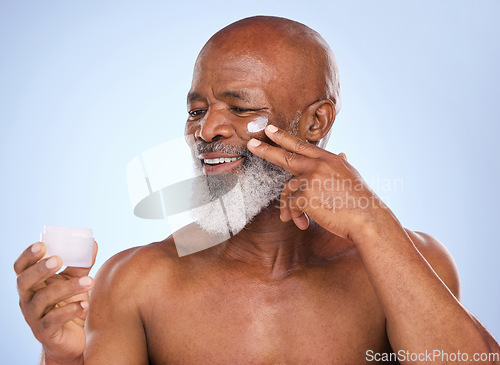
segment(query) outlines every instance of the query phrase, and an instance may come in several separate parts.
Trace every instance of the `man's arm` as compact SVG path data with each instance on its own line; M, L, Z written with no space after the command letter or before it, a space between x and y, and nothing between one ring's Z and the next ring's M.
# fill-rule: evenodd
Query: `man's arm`
M387 333L394 351L402 350L412 354L423 354L430 351L441 351L447 354L467 353L467 361L453 361L453 363L474 363L473 358L475 353L487 354L500 352L497 342L471 313L459 303L459 288L458 277L453 261L439 242L429 236L405 231L396 219L389 215L382 219L365 231L364 236L359 238L357 244L370 280L381 303L387 318Z
M140 268L140 263L137 259L137 254L142 248L135 248L120 253L114 256L104 264L96 275L94 288L91 292L89 310L86 323L87 344L84 355L85 365L101 364L149 364L145 331L142 322L139 309L141 296L144 289Z
M275 147L261 141L249 140L248 147L251 152L289 171L295 176L285 184L280 201L282 221L293 220L299 229L307 229L309 216L324 228L341 237L352 240L359 250L370 281L380 301L386 315L389 339L395 353L399 350L416 354L437 350L450 354L467 353L470 357L465 363L470 363L474 353L500 353L499 345L477 320L465 309L427 261L391 211L371 190L344 157L336 155L301 140L273 126L268 126L265 133L272 141L283 148ZM436 261L441 261L442 265L434 265L458 296L458 281L445 255L439 255L434 244L434 250L428 250L427 254L436 253ZM426 240L417 243L424 249Z

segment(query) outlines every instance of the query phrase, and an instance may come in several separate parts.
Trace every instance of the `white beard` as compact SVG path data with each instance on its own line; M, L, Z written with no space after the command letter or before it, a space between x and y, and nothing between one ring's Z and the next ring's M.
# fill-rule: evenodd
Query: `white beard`
M228 236L229 232L233 235L238 233L258 215L262 210L279 197L285 183L292 175L285 170L259 157L247 152L244 157L243 166L233 173L224 175L208 176L204 179L200 179L193 190L193 204L195 208L191 209L191 214L196 223L206 232L218 236ZM199 174L203 174L200 164L195 164ZM197 207L204 200L209 203ZM234 152L226 149L225 152Z

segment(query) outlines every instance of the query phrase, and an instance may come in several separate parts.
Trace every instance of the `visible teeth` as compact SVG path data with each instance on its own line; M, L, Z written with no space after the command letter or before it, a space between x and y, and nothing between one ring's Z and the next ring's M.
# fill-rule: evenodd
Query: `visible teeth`
M203 162L206 164L218 164L230 162L238 160L242 158L241 156L237 156L239 157L227 158L221 158L207 159L203 159Z

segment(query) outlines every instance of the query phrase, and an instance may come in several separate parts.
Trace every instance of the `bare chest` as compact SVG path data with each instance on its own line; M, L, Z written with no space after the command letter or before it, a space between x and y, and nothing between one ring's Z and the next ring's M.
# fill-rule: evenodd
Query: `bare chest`
M368 282L362 277L355 277L347 280L331 279L322 276L288 282L274 286L235 280L200 280L196 283L188 283L174 291L159 287L153 305L145 314L145 328L151 362L155 364L172 363L213 363L256 364L295 364L318 363L331 364L364 363L367 349L382 352L387 350L388 344L385 332L385 318Z

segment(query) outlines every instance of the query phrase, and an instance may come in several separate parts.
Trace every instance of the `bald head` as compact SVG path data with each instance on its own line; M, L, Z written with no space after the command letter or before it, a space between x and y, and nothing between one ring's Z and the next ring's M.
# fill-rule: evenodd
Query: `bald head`
M246 57L249 62L248 68L257 62L275 72L275 82L279 83L287 92L284 98L298 108L320 99L329 99L335 104L335 113L339 112L341 104L340 97L340 86L336 61L332 51L324 39L315 31L303 24L284 18L265 16L258 16L243 19L229 25L218 32L209 40L200 53L197 64L210 55L217 53L218 57L232 58L239 57Z
M189 123L185 133L193 133L207 141L224 137L228 141L245 141L250 138L245 130L240 129L241 125L258 116L306 141L325 147L329 137L332 125L340 108L340 89L336 62L332 52L328 45L318 33L304 25L284 18L259 16L244 19L227 26L218 32L206 43L196 60L191 88L188 95ZM265 138L263 132L261 138Z

